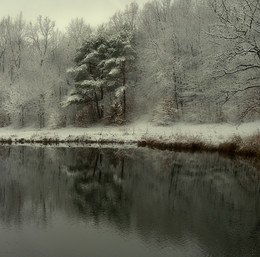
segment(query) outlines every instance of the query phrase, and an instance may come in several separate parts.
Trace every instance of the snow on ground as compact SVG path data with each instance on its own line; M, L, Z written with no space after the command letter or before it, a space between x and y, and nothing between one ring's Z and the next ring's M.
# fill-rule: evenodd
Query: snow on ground
M149 122L141 121L122 126L93 126L85 128L71 127L56 129L41 129L29 128L17 129L10 127L0 128L0 138L5 139L11 138L12 140L24 138L25 139L30 139L39 140L45 138L50 138L62 140L72 140L78 138L82 140L90 139L99 141L104 140L129 143L145 139L157 139L168 142L183 141L187 140L202 141L206 143L218 144L227 140L236 135L243 137L249 136L260 132L260 120L254 122L242 124L239 126L228 124L200 124L178 123L168 126L156 126Z

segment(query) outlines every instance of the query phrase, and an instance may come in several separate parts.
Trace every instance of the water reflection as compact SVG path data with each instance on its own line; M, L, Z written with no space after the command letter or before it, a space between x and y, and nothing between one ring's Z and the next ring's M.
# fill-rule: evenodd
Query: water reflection
M24 231L29 227L42 231L53 231L61 220L66 220L65 224L70 223L70 232L73 236L70 240L70 248L76 247L80 237L93 236L94 232L88 232L92 229L106 235L106 240L111 239L110 245L119 245L119 238L112 240L112 234L126 239L126 245L120 241L121 249L126 256L184 256L257 256L260 251L260 194L259 173L248 163L221 158L216 154L190 154L153 151L146 149L132 149L128 150L84 148L41 148L18 146L16 147L0 147L0 223L5 232L0 231L0 239L5 236L6 231ZM108 250L99 250L97 256L117 256ZM88 252L82 244L82 256ZM98 246L96 246L95 251L103 244L101 238ZM58 229L62 232L63 223ZM121 250L117 249L117 255Z

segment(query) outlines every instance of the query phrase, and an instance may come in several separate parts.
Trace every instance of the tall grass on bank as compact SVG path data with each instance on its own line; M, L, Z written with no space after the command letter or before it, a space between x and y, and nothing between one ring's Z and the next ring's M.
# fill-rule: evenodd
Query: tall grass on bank
M229 140L218 145L209 144L198 140L194 138L185 138L185 141L165 142L157 140L151 139L143 140L138 142L138 147L148 147L154 149L167 150L174 151L197 152L217 152L221 154L231 156L238 155L246 157L260 157L260 133L243 138L239 136L234 136Z

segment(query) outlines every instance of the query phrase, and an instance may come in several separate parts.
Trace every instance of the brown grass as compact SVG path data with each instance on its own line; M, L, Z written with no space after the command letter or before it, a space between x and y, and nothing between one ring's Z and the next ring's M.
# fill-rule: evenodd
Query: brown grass
M260 133L247 137L243 138L239 136L235 136L230 140L226 142L221 143L218 145L209 144L199 141L191 141L194 139L185 138L185 142L165 142L157 140L150 139L139 141L137 145L140 147L148 147L153 149L168 150L172 151L197 152L217 152L223 155L233 157L231 156L237 155L246 157L251 158L260 157Z
M167 150L174 151L183 151L196 152L205 151L209 150L209 146L202 142L173 142L167 143L169 142L163 142L155 140L151 140L152 139L145 141L146 140L140 141L138 142L138 146L141 147L146 147L146 146L153 149Z

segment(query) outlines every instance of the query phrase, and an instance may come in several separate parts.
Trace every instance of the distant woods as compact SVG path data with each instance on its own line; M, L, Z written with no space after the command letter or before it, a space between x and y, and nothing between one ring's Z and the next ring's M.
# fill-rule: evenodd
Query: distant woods
M74 64L73 60L76 54L76 50L82 43L87 38L91 35L92 29L81 19L76 18L70 22L65 32L60 31L55 27L55 22L46 17L39 16L37 20L33 23L25 20L22 14L14 18L8 16L3 18L0 23L0 96L1 100L0 105L0 125L3 126L11 124L17 127L32 126L42 128L47 126L60 127L74 122L74 117L76 113L73 109L69 111L62 107L61 103L71 89L66 74L66 70Z
M123 10L114 14L107 23L101 25L97 28L91 28L85 20L77 18L69 22L66 30L61 32L49 18L40 16L35 22L28 22L21 14L16 17L4 17L0 22L0 126L12 125L16 127L32 126L40 128L47 127L64 127L68 125L85 126L92 123L101 122L107 124L123 124L148 113L154 123L163 125L178 121L201 122L237 122L258 119L260 115L260 0L239 0L235 1L219 0L157 0L146 3L141 9L136 3L130 4Z

